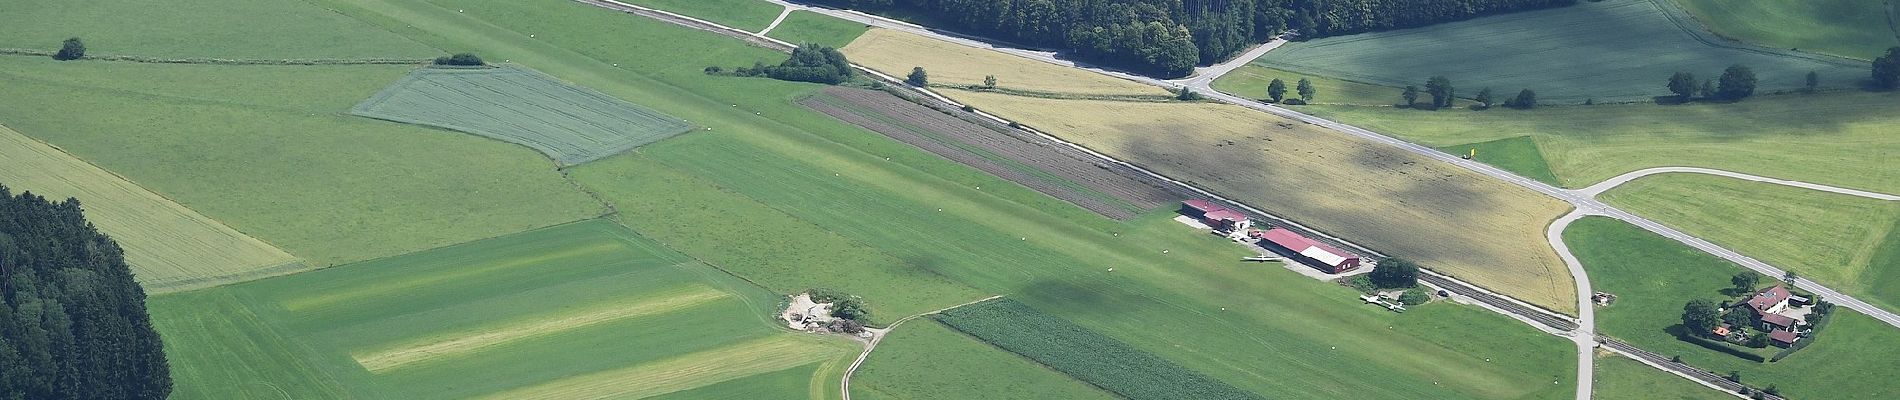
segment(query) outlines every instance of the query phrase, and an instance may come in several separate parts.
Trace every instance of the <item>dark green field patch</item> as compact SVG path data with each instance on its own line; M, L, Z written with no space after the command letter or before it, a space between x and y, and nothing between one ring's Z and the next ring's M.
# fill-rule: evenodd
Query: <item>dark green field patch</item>
M521 67L509 66L489 69L422 69L412 73L353 108L352 114L378 119L439 127L497 139L533 148L566 165L584 163L688 131L692 126L683 120L591 90L565 84L553 78Z
M815 43L836 48L841 48L849 44L870 29L866 25L808 11L799 10L791 12L780 25L770 32L768 36L796 44Z
M1442 147L1438 149L1455 155L1466 156L1475 155L1472 159L1542 182L1561 187L1563 186L1550 168L1534 139L1529 136L1515 137L1476 143Z
M1894 226L1886 231L1885 239L1873 254L1866 273L1873 275L1867 289L1870 293L1870 299L1866 299L1889 309L1900 308L1886 301L1889 299L1900 299L1900 222L1896 222Z
M938 321L1004 349L1024 356L1081 380L1131 399L1255 399L1259 397L1108 337L1009 299L998 299L953 309L931 317Z

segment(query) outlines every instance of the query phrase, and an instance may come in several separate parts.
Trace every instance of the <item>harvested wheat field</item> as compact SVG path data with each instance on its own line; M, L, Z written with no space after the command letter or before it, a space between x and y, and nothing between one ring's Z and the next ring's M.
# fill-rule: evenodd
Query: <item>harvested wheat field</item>
M1168 92L1161 88L1125 80L1105 78L1090 72L1031 60L989 50L980 49L907 33L882 29L872 29L842 49L853 62L898 77L906 76L914 67L924 67L932 84L981 85L987 75L997 76L999 87L1007 89L1089 95L1132 95L1169 96Z
M1188 181L1325 232L1395 256L1411 258L1435 270L1561 312L1574 312L1574 288L1565 266L1543 239L1546 225L1570 208L1562 202L1448 165L1316 127L1235 106L1201 103L1159 103L1045 99L989 93L952 91L953 96L972 105L1169 176Z
M137 279L148 292L165 292L204 287L296 271L306 267L297 258L267 243L244 234L56 148L0 125L0 182L15 192L31 192L53 199L78 198L90 221L102 232L113 237L125 250L125 256Z

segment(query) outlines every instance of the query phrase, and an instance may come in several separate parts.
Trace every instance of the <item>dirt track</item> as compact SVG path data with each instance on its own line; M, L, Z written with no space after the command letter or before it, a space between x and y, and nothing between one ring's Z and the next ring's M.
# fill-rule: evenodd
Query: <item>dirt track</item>
M965 119L879 91L833 87L800 102L805 106L852 124L864 127L938 155L978 169L1115 219L1125 219L1144 211L1170 204L1181 197L1143 180L1130 177L1139 175L1119 173L1113 167L1093 162L1085 155L1002 126Z

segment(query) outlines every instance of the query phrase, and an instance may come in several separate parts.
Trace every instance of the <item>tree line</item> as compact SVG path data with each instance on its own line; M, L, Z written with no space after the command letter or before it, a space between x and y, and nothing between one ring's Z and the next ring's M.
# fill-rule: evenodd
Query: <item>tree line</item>
M780 80L818 83L836 85L850 80L855 74L846 56L833 48L818 44L804 44L794 49L787 60L775 65L767 65L762 62L756 62L750 67L738 67L731 70L730 75L749 77L762 76ZM724 75L729 73L722 67L710 66L704 69L705 73L712 75Z
M1221 61L1253 44L1290 30L1308 38L1420 26L1499 13L1574 4L1576 0L810 0L815 3L880 12L898 12L929 25L1030 45L1061 50L1083 60L1140 73L1170 77L1187 75L1195 65Z
M145 310L145 295L124 260L121 247L85 220L79 200L51 201L29 192L14 196L4 185L0 185L0 304L0 399L163 399L169 395L172 386L162 344Z

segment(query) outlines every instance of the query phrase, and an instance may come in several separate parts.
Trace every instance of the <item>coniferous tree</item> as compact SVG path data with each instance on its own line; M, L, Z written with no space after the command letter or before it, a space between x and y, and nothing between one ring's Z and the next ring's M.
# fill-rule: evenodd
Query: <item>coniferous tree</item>
M1508 102L1507 106L1519 109L1531 109L1536 107L1537 103L1535 92L1529 89L1522 89L1516 97Z
M1285 82L1278 78L1274 78L1269 84L1267 90L1268 97L1274 102L1279 102L1284 99L1287 89Z

